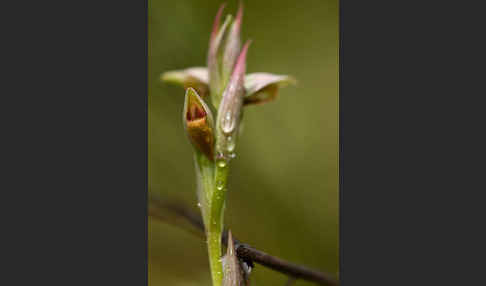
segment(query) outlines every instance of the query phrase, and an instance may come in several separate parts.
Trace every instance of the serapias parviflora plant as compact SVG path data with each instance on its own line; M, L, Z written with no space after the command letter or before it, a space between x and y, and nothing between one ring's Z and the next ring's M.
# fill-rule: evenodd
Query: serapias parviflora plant
M186 69L166 72L161 75L161 80L183 86L186 90L183 113L183 122L184 128L194 149L194 157L197 181L197 189L198 205L201 210L205 228L213 286L246 285L246 279L223 279L224 274L222 262L222 240L224 211L230 160L234 158L243 114L244 106L263 103L276 99L279 87L296 82L291 76L266 73L256 73L246 74L246 57L251 41L247 41L242 48L240 35L243 13L243 8L241 2L236 17L228 15L222 24L220 22L225 4L221 5L216 15L210 37L207 61L207 67L192 67Z

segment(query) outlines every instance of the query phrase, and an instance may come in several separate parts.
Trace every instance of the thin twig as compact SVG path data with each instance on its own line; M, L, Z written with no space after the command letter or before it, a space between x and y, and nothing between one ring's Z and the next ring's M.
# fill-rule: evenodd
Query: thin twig
M248 263L254 262L274 270L278 272L283 273L294 279L300 279L314 282L320 285L338 286L340 283L329 275L319 271L314 270L304 266L295 264L277 257L268 254L262 251L256 249L235 239L234 238L237 255L239 258ZM171 203L162 201L151 193L149 203L149 215L153 217L164 221L176 226L181 226L174 221L181 218L191 225L190 232L200 237L204 237L204 226L201 217L193 212L176 203ZM227 231L224 231L222 241L225 246L227 245ZM171 214L166 214L167 210ZM173 219L169 218L170 215Z
M296 280L296 278L294 277L289 277L285 285L286 286L291 286Z

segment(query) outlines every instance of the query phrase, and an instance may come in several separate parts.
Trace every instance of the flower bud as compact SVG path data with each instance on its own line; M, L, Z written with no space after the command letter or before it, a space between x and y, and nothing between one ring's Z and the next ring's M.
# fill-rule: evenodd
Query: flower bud
M217 129L218 135L216 148L219 154L226 158L231 157L235 148L235 142L241 117L241 111L243 103L243 98L245 93L244 84L244 79L246 68L246 56L250 41L248 41L243 48L240 54L230 79L223 93L222 100L218 110Z
M261 104L273 100L277 97L279 87L282 87L289 84L296 84L296 80L291 77L286 75L278 75L267 73L254 73L248 74L245 78L245 88L246 92L244 100L244 105L255 104Z
M189 138L196 150L203 153L212 161L214 157L214 140L213 119L211 111L205 103L193 88L189 88L186 90L183 114L183 121L184 127Z

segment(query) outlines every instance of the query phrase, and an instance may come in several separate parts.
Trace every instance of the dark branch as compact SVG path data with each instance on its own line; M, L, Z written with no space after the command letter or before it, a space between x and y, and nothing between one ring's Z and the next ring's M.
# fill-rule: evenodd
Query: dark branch
M285 286L291 286L296 280L297 279L293 277L289 277L288 281L286 282Z
M237 256L245 260L249 260L257 263L272 269L279 272L284 273L288 275L297 279L301 279L315 282L324 285L338 285L337 281L336 281L328 275L318 271L310 269L304 266L295 264L292 263L279 258L268 254L264 252L253 248L247 245L244 245L237 248Z
M327 274L299 265L289 262L256 249L235 239L234 238L237 256L241 259L247 262L254 262L274 270L285 274L295 279L300 279L314 282L321 285L338 286L339 282ZM179 227L181 222L185 221L188 225L190 232L204 238L204 227L202 219L200 216L176 203L171 203L163 201L151 194L149 202L149 215L153 217L164 221ZM223 234L222 241L225 246L227 245L227 230Z

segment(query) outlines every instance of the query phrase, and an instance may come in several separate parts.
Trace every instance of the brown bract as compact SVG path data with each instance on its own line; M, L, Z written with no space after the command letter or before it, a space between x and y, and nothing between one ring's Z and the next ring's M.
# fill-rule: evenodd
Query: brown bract
M228 232L228 239L227 252L223 259L223 281L222 286L247 286L249 283L249 276L245 274L245 272L237 256L234 243L232 237L231 231Z
M213 148L214 140L212 135L212 131L207 122L206 117L193 120L187 122L187 127L190 138L193 144L202 152L209 158L212 159L213 157Z
M183 119L185 128L189 138L194 147L199 151L203 153L212 161L214 157L214 141L213 122L211 112L205 103L193 88L188 88L186 92L186 97L184 107L184 115Z

